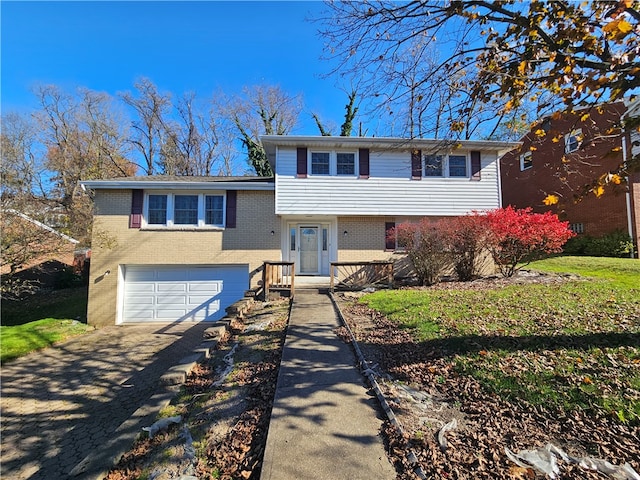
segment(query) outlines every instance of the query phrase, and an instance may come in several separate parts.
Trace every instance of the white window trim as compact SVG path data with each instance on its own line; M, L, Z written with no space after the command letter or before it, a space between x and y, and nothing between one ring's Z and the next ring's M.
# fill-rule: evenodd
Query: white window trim
M225 191L209 191L205 192L183 191L145 191L143 207L143 216L141 228L151 230L159 229L176 230L191 230L195 229L210 230L220 230L225 228L226 222L226 207L227 203ZM198 220L197 224L174 224L174 208L176 195L198 196ZM149 195L167 195L167 201L166 224L148 224L149 212ZM218 225L205 224L205 196L223 196L222 217L222 223Z
M569 229L573 232L577 234L583 234L585 231L584 227L584 223L580 222L576 222L578 223L572 223L569 225Z
M316 177L329 177L352 178L358 178L359 174L359 152L356 150L336 150L308 149L308 165L307 172L309 177L315 176ZM313 174L312 161L312 153L329 153L329 174ZM354 158L354 174L337 174L337 153L346 153L353 154Z
M582 143L582 129L576 129L564 135L565 147L565 154L576 152L580 147ZM570 150L571 138L575 138L577 145L575 149Z
M446 154L440 153L423 153L421 161L422 175L422 179L441 179L445 178L452 179L463 180L471 178L471 174L470 155L467 153L450 153ZM436 176L426 176L426 168L425 157L429 156L442 156L442 175ZM465 156L465 162L466 176L451 176L449 166L449 156Z
M523 171L527 170L533 167L532 151L528 151L526 152L525 152L519 156L520 164L520 170ZM529 166L525 166L525 161L528 156L530 164Z

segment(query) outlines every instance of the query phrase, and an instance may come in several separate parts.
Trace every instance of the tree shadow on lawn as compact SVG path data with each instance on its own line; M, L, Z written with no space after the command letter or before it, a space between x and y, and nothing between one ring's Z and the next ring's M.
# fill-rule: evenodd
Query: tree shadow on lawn
M382 347L385 353L386 361L391 366L398 366L458 355L471 355L491 351L516 352L520 351L531 352L551 351L565 349L585 351L595 348L610 348L629 347L640 348L640 333L605 332L601 333L575 334L511 336L505 335L473 335L455 336L414 342L409 340L395 342L375 341L364 339L358 342L364 347L370 345L374 347Z
M426 346L441 352L451 352L455 354L467 354L478 353L483 350L506 351L531 351L567 349L586 351L595 348L640 347L640 333L602 332L604 333L574 334L540 335L510 336L506 335L473 335L450 337L422 342Z

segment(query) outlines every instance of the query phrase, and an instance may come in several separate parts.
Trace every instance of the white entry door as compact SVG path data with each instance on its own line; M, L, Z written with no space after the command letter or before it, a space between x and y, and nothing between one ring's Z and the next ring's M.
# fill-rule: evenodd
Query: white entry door
M298 230L299 232L299 274L319 274L320 256L319 226L300 226Z

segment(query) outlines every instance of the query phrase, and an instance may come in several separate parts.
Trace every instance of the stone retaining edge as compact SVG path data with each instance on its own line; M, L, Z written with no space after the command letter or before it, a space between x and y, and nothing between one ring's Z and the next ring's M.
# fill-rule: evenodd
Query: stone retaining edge
M368 363L365 358L337 302L334 297L333 292L328 293L341 322L348 332L362 373L368 380L382 408L391 424L395 427L400 435L404 437L404 431L395 414L386 399L380 387L375 378L374 372L368 368ZM414 468L414 473L421 479L426 480L427 476L422 468L418 463L417 456L411 448L409 452L406 456L407 460Z
M102 480L108 473L111 468L117 464L125 453L130 449L132 444L140 433L143 427L153 423L162 409L168 406L178 393L181 385L195 366L203 360L210 358L211 351L217 346L218 341L225 332L229 330L231 321L234 315L242 319L247 312L253 307L254 302L253 298L243 298L226 309L227 315L221 320L211 323L209 335L203 335L203 342L195 348L193 354L181 359L179 363L171 367L160 377L159 382L162 391L153 395L125 421L116 430L113 437L98 451L90 453L70 471L69 477L80 480ZM220 334L219 338L214 338L214 331Z

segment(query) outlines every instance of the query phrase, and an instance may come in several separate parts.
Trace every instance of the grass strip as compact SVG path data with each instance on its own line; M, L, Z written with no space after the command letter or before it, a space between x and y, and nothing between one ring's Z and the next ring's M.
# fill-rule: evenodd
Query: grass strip
M439 287L381 291L362 297L362 302L384 314L403 328L409 329L417 342L423 342L449 356L458 374L473 376L488 390L510 400L550 406L565 410L579 409L610 414L622 422L640 423L640 264L637 260L582 257L558 257L531 264L528 268L547 272L568 273L581 276L556 283L498 283L494 286L466 284L451 284Z
M2 363L22 356L30 352L50 346L53 344L84 333L94 328L75 320L47 318L15 326L0 326L0 360Z

